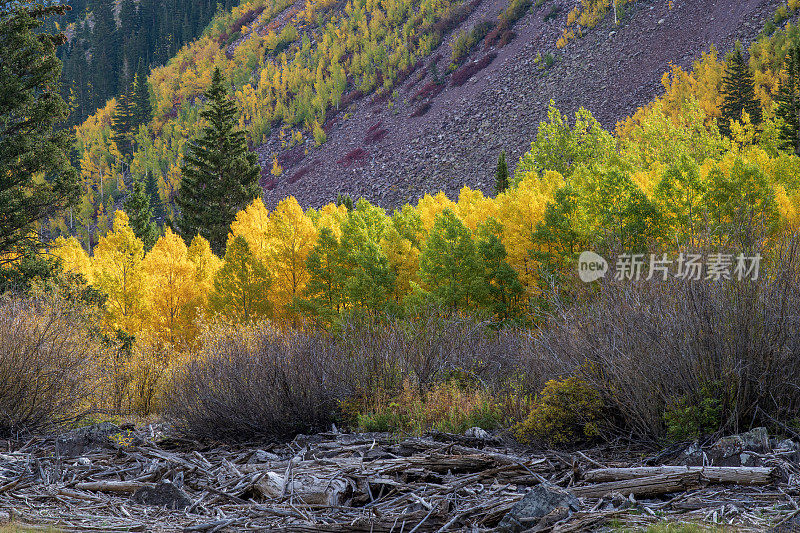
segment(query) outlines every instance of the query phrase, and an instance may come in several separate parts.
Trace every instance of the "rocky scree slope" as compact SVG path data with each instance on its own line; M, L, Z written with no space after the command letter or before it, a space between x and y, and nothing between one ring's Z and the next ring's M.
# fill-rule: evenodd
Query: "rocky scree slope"
M662 0L641 0L627 6L625 15L616 27L611 16L559 51L555 44L576 1L558 0L534 7L512 27L516 37L503 47L476 45L464 65L471 63L475 72L462 86L452 81L456 74L447 73L453 38L459 30L468 30L482 20L494 20L508 4L506 0L476 0L472 13L390 96L364 96L330 118L324 126L329 141L315 148L312 138L290 150L281 150L277 131L258 150L262 168L270 170L275 153L284 171L278 178L263 180L265 203L270 207L291 194L305 207L317 207L333 200L340 193L361 197L389 209L441 190L454 199L465 184L488 193L492 190L498 152L506 149L512 170L535 136L539 122L546 117L549 100L569 114L583 106L589 109L608 129L662 92L660 79L672 64L687 68L714 44L722 52L730 50L737 39L749 45L782 2L777 0L677 0L670 3ZM443 81L437 89L433 83L433 62ZM552 53L555 63L548 67L543 58Z

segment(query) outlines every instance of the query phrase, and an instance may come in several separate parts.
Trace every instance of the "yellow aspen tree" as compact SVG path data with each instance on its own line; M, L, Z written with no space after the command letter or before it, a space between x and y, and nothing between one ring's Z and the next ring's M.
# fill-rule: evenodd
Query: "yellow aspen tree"
M464 185L460 192L456 209L456 213L462 222L475 234L478 227L491 217L495 216L497 211L495 201L490 198L486 198L480 190L474 190Z
M231 225L231 234L234 236L241 236L245 238L252 253L262 261L266 260L269 246L269 213L260 197L257 198L243 210L239 212Z
M209 302L212 310L228 318L242 322L247 322L271 316L272 305L269 299L269 290L272 282L271 277L264 263L254 256L250 250L246 240L241 236L229 236L223 265L215 276L213 290L209 296Z
M187 251L187 257L192 262L194 269L194 281L196 284L199 292L198 297L198 305L207 312L208 310L208 297L213 287L213 282L217 273L222 266L223 261L212 252L209 241L197 234L193 239Z
M193 328L197 312L198 300L201 295L200 289L195 281L195 266L189 258L186 245L182 238L173 233L168 226L165 233L156 243L144 259L142 267L147 277L147 292L150 314L148 318L150 329L163 341L173 344L180 344L192 338L195 332Z
M52 242L50 249L50 253L61 259L64 270L73 273L83 275L88 283L92 283L91 262L89 256L77 238L71 236L67 238L60 236Z
M537 268L531 256L534 246L533 237L536 227L543 219L547 204L550 198L541 192L537 186L539 181L531 179L523 179L518 186L498 196L498 214L497 219L503 229L502 240L507 252L506 260L517 273L520 281L530 296L536 285Z
M143 244L130 229L128 215L123 211L116 211L112 231L100 238L94 252L93 267L95 283L109 296L106 305L109 322L114 327L123 329L132 334L140 330L142 318L145 310L144 281L141 266L143 258Z
M277 305L285 306L291 303L295 298L299 297L309 278L306 264L308 256L316 244L317 230L309 217L304 212L294 197L290 197L280 202L269 217L268 231L269 239L268 265L274 277L273 291Z
M395 280L393 295L395 301L400 302L412 289L412 283L419 284L420 249L404 236L392 225L387 230L381 245L389 263L389 268L394 272Z
M457 210L457 205L448 198L444 193L440 191L435 195L426 194L417 204L416 209L419 213L426 233L430 231L435 223L437 216L444 211L448 209L454 212Z
M307 214L312 220L318 232L323 228L327 228L331 230L333 234L337 239L341 237L341 227L347 216L347 207L343 204L338 206L334 203L330 203L325 205L316 211L308 210Z

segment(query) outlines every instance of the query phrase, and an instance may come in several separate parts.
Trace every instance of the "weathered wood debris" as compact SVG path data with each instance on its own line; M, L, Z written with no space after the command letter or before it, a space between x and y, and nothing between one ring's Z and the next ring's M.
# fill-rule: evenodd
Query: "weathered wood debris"
M54 526L63 531L161 531L210 532L260 530L294 532L541 531L565 532L600 530L613 520L636 526L664 519L734 525L737 531L800 531L800 446L791 441L774 442L763 431L725 440L707 448L695 447L649 457L607 447L573 452L525 450L498 438L435 434L420 438L400 438L387 434L346 434L333 432L299 437L287 444L263 446L210 446L169 437L153 426L135 429L102 424L54 438L35 438L25 442L0 442L0 523L13 521L43 528Z

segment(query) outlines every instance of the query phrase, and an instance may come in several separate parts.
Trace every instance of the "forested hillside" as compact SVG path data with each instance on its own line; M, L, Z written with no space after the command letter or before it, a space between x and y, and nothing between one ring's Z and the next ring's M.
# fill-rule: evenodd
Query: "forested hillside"
M50 21L48 26L60 28L67 35L67 43L58 49L58 57L63 62L62 81L62 96L69 102L72 112L67 122L68 126L79 124L117 94L127 91L137 73L140 78L146 78L151 66L163 64L184 45L199 36L218 9L229 10L233 7L233 0L218 2L206 0L71 0L66 4L73 8L64 15Z
M54 233L79 233L87 248L109 224L107 218L133 180L145 181L159 220L172 218L185 142L197 131L198 98L210 82L212 69L219 66L232 87L250 143L259 154L266 205L273 206L286 195L293 195L305 206L322 206L340 193L366 198L388 208L440 189L453 197L464 184L490 193L494 165L502 149L507 151L512 172L552 99L567 112L585 104L608 129L662 90L661 77L673 64L687 68L700 53L716 43L719 57L732 47L734 38L768 43L773 30L786 22L774 13L780 2L719 3L710 18L698 2L655 2L619 3L616 25L607 2L584 2L571 7L558 2L484 2L459 5L405 2L369 3L283 3L245 2L228 14L218 14L203 36L149 76L153 118L145 130L139 130L140 118L125 126L124 140L113 143L112 116L117 104L113 99L79 128L75 161L81 161L86 190L84 202ZM768 93L775 85L773 64L760 64L759 83Z

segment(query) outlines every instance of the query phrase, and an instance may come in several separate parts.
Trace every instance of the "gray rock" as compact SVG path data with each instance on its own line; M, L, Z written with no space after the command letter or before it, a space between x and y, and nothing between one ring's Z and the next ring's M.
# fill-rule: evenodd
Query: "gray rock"
M690 466L746 466L750 467L763 466L763 462L757 455L770 451L770 440L766 428L760 427L744 433L721 438L711 446L703 451L695 444L685 452L683 463Z
M249 460L248 463L250 464L265 463L272 461L276 461L280 459L279 455L263 450L256 450Z
M110 436L118 433L122 430L117 426L108 422L105 422L100 424L89 426L72 431L59 437L56 441L56 451L60 456L67 457L77 457L95 451L111 447Z
M489 433L481 428L477 427L471 427L465 431L464 436L484 440L489 439L490 437Z
M144 487L138 490L131 496L131 500L135 503L152 506L164 507L170 509L184 509L192 504L192 501L186 493L170 481L163 481L152 487Z
M559 520L564 518L573 512L580 510L580 502L574 495L560 488L550 485L541 484L529 490L521 500L517 502L501 521L498 526L496 531L504 533L518 533L532 528L538 525L541 521L550 522L553 517L561 517Z

